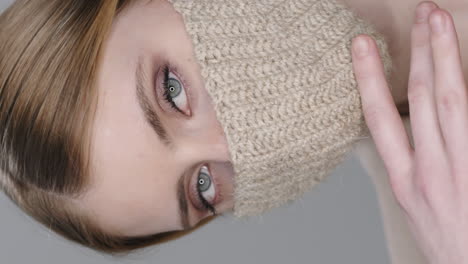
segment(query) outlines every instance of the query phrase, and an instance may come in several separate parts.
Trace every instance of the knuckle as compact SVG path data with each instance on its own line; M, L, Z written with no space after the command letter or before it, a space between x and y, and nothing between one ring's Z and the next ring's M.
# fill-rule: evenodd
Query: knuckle
M409 201L411 197L410 185L410 181L411 175L409 171L404 169L403 165L402 167L398 168L388 168L387 170L389 173L389 180L392 191L397 201L402 205L406 205Z
M407 185L400 181L394 180L396 179L391 179L390 181L391 189L396 201L404 208L408 208L409 204L411 200L411 193L408 189L410 188Z
M415 173L414 178L415 191L420 195L427 204L431 204L433 195L435 191L438 186L436 186L437 181L437 177L433 177L438 174L437 172L441 170L439 163L435 163L432 159L423 159L418 165L418 173Z
M459 106L461 102L462 94L452 89L446 89L448 90L444 91L436 97L436 103L439 110L445 113L451 113Z
M416 177L415 184L417 191L423 199L426 204L432 204L432 188L431 184L428 179L429 178L422 176L423 177L419 176L420 177Z
M419 102L427 93L429 89L429 85L427 81L420 77L414 77L416 78L411 78L409 81L408 94L408 100L410 104Z
M430 192L428 182L426 177L417 176L419 177L415 177L415 185L418 191L425 196Z

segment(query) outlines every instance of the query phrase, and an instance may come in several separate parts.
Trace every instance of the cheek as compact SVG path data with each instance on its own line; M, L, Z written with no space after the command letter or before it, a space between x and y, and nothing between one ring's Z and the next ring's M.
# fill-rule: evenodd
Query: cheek
M121 178L115 185L101 193L104 197L94 200L102 201L99 210L102 213L103 223L107 223L115 229L123 230L134 235L141 234L145 234L174 229L177 228L178 220L178 215L174 187L171 181L163 178L166 174L158 172L158 175L146 178L141 175L129 175L123 179Z

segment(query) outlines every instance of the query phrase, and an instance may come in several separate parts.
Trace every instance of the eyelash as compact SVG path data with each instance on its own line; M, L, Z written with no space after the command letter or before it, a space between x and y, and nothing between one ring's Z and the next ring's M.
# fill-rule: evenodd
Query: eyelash
M172 68L168 65L165 65L163 69L163 73L164 77L162 85L163 89L163 97L166 102L175 110L183 114L186 114L181 110L180 110L170 96L169 91L169 78L170 68Z
M163 97L164 99L172 108L181 113L184 114L184 112L180 110L170 96L169 91L169 78L170 68L172 68L168 65L163 66L163 76L164 76L162 84L163 90ZM213 216L217 215L216 209L215 209L213 205L208 202L203 196L198 187L198 177L197 178L197 184L195 184L195 189L198 198L204 208L212 213ZM219 190L217 185L212 179L212 184L215 184L215 190ZM201 168L198 172L197 177L201 172ZM210 177L212 177L211 174Z
M216 210L213 205L206 201L203 197L203 196L199 190L198 185L198 177L197 177L196 192L197 192L198 198L201 202L201 203L205 209L211 212L214 217L217 213L216 212ZM212 184L215 184L215 188L218 192L220 190L216 189L218 188L212 179ZM198 175L200 174L200 171L199 170Z

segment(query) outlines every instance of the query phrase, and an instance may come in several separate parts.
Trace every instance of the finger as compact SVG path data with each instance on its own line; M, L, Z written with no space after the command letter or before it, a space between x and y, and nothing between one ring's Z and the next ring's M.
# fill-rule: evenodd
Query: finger
M446 10L438 9L432 12L430 16L432 50L434 59L435 75L435 92L437 109L441 130L448 156L454 166L459 168L468 162L468 157L465 153L468 148L468 109L466 85L463 74L458 39L451 15Z
M433 74L434 76L429 20L429 16L432 10L439 8L434 2L421 2L416 8L415 20L411 32L411 62L408 89L408 97L410 112L410 119L415 148L415 154L418 160L420 158L423 164L428 164L436 162L437 157L444 154L443 139L440 131L435 102Z
M390 178L392 187L399 186L398 188L403 187L406 191L409 177L405 177L411 164L411 147L401 119L396 108L388 87L384 73L383 67L375 41L367 35L361 35L353 39L353 53L352 58L354 71L361 95L361 101L365 119L376 145L378 151L383 160ZM359 40L366 40L368 44L368 50L367 54L359 54L356 50Z

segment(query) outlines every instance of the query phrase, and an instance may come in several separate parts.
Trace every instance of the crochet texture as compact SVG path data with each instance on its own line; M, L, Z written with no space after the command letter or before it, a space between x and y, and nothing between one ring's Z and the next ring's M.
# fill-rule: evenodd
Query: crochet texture
M352 67L351 39L359 34L367 34L374 38L378 44L388 80L391 69L391 61L384 38L367 22L361 19L347 7L335 1L325 0L169 0L182 16L194 46L196 59L200 65L205 87L213 100L216 115L224 130L235 172L234 214L239 217L259 214L297 198L325 178L342 161L354 142L369 135L363 116L359 92Z

